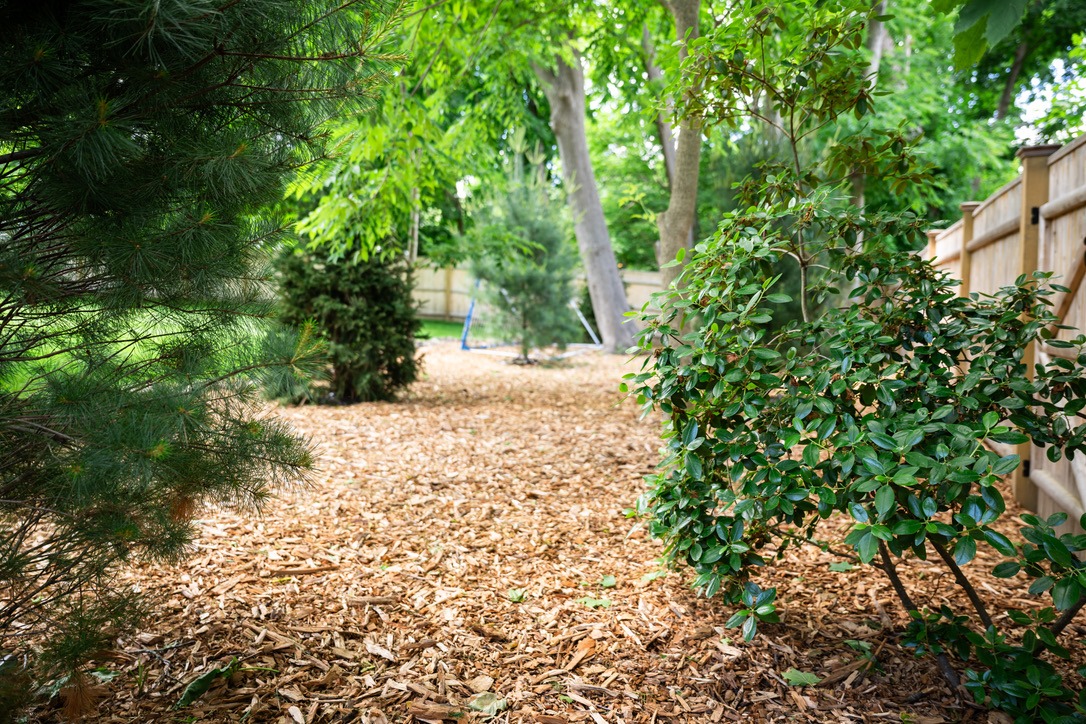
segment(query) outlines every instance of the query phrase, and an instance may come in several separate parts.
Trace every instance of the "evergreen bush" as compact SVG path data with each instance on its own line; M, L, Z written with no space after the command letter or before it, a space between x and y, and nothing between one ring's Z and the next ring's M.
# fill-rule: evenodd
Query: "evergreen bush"
M273 487L302 476L313 462L309 446L277 420L260 416L253 406L257 379L312 362L311 335L263 334L275 302L265 285L265 251L280 225L260 209L282 197L285 176L322 153L321 123L358 107L384 67L370 47L390 9L383 0L333 1L73 0L0 4L0 84L6 103L0 115L0 679L0 711L12 716L37 679L78 691L82 664L130 631L140 610L137 592L116 582L114 574L127 560L178 560L193 539L193 514L207 502L259 509Z
M282 303L281 319L287 324L296 325L312 322L319 338L325 343L331 370L327 383L311 378L307 384L281 392L273 390L271 395L291 398L295 402L306 400L348 403L391 399L401 390L417 379L419 368L415 343L422 326L416 315L418 308L412 298L413 280L408 266L402 259L387 260L376 254L367 260L334 259L286 250L279 266L279 280Z
M577 260L569 241L569 235L545 189L536 183L516 182L491 211L489 221L477 228L476 233L488 237L487 248L501 250L485 255L473 264L474 275L484 282L483 292L485 301L498 312L493 324L499 336L516 342L520 352L518 362L529 363L531 350L553 345L563 350L570 340L580 338L582 328L570 304L575 295L572 283Z
M1051 460L1086 453L1086 336L1061 341L1048 298L1057 287L1046 272L1022 277L996 295L957 296L954 281L918 256L892 250L924 245L924 223L909 213L864 214L849 203L849 178L859 168L891 186L924 182L904 133L842 138L812 153L810 132L843 113L866 115L870 108L862 44L870 3L803 0L734 14L706 42L695 73L705 87L695 111L720 121L739 122L747 111L735 99L773 97L792 154L746 184L745 207L724 217L716 236L696 247L683 272L683 288L666 295L663 314L645 319L646 370L629 378L643 404L664 414L667 456L640 505L671 560L694 567L697 587L738 607L728 624L752 638L759 623L777 621L776 589L759 587L757 576L793 546L809 544L852 563L872 566L886 575L911 620L900 640L921 655L933 655L951 686L962 682L980 703L1004 710L1021 722L1083 721L1086 709L1081 676L1059 661L1082 642L1065 630L1086 602L1085 536L1055 534L1066 516L1022 516L1021 540L1008 539L995 525L1007 511L997 483L1021 464L1017 455L1000 456L983 441L1041 446ZM992 575L1016 579L1037 604L1024 612L999 601L1006 615L990 611L970 576L969 565L984 545L1003 558ZM903 585L898 566L931 556L946 566L969 608L951 608L945 590L935 590L937 602L915 599ZM775 305L789 302L772 270L786 256L800 264L802 319L774 330ZM1045 339L1069 356L1027 370L1023 350ZM843 515L852 523L844 540L825 539L822 522ZM782 44L780 27L803 27L807 35ZM690 317L699 321L689 334L682 331Z

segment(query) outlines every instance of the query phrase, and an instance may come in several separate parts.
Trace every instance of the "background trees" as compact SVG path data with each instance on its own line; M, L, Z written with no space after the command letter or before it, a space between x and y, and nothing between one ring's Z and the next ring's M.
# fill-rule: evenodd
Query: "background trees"
M537 151L528 154L529 162L536 161L527 169L518 154L505 197L484 214L472 233L484 238L479 246L489 251L476 258L472 268L476 277L487 286L482 290L485 299L498 314L491 322L502 339L514 341L519 349L518 363L532 363L531 350L554 345L561 349L581 334L581 328L569 307L574 296L573 277L576 259L569 241L566 219L551 197L550 190L539 178L541 154ZM517 151L525 151L522 134L517 133L512 148Z
M597 299L596 316L612 349L623 347L622 303L615 266L655 267L713 230L721 213L732 208L735 184L753 163L781 154L771 97L748 99L764 113L735 129L699 128L687 110L688 43L697 46L701 29L721 24L734 9L711 3L618 0L608 3L517 3L489 0L480 4L419 3L407 11L399 42L408 62L372 119L342 125L338 137L343 153L332 168L298 183L299 194L321 189L322 201L301 226L311 241L359 254L376 244L413 248L442 262L468 257L473 208L483 208L500 184L502 161L512 155L508 140L514 128L525 128L529 142L541 142L549 179L563 189L580 233L582 266ZM933 168L933 185L890 190L857 174L856 199L875 212L904 194L913 211L934 221L954 212L961 201L982 196L1009 179L1015 167L1012 152L1018 115L999 111L998 99L1009 88L1012 99L1053 74L1053 61L1071 53L1074 12L1061 13L1060 0L1030 4L1028 16L1013 3L993 9L983 2L896 0L885 4L863 33L871 99L879 98L879 113L858 119L838 118L818 130L812 154L838 137L869 127L887 131L905 128ZM1050 27L1049 41L1034 43L1016 76L1008 70L1016 49L1037 24ZM969 48L991 47L981 66L954 67L947 59L968 40ZM353 223L360 234L347 237L333 233L338 223ZM343 238L358 238L362 245L348 249Z
M388 64L372 45L384 32L391 5L380 0L294 4L261 0L227 3L169 1L117 3L88 0L68 3L9 3L0 7L0 85L7 101L0 115L0 584L0 624L5 652L27 657L38 673L68 673L71 692L79 692L78 666L136 613L136 592L113 585L112 573L120 563L143 557L176 558L186 550L194 513L206 502L258 508L276 485L299 478L313 462L308 446L277 420L259 416L250 405L255 379L310 362L314 350L307 337L255 334L273 302L265 287L266 254L282 227L261 208L281 197L288 174L319 157L327 139L320 126L331 117L355 112L381 82ZM47 648L30 653L26 638L45 634ZM4 676L22 676L18 666L4 666ZM27 686L4 689L25 695Z
M410 268L401 257L386 258L378 254L364 260L333 259L326 255L306 254L288 247L279 259L277 280L281 299L279 320L314 336L324 346L330 370L322 370L312 377L273 379L266 389L269 396L297 403L302 401L345 403L392 399L417 378L420 365L414 344L422 326L411 294L413 282Z

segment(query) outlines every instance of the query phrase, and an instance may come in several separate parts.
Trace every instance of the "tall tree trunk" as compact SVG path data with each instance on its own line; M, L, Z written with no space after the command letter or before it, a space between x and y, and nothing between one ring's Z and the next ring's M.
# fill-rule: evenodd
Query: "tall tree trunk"
M867 71L867 76L872 78L872 85L876 84L883 56L889 40L889 35L885 23L879 20L872 20L868 28L868 33L866 41L866 47L870 53ZM881 0L873 11L879 16L887 14L887 0Z
M884 22L877 20L871 20L869 27L865 45L869 53L869 59L866 75L870 80L870 88L876 88L882 59L890 39L889 34ZM853 206L862 214L865 204L865 198L866 176L861 171L857 170L851 174L852 196ZM876 15L885 15L887 11L887 0L881 0L873 10ZM858 238L856 243L857 247L862 246L862 238Z
M672 176L668 209L657 216L657 223L660 235L660 245L658 260L662 265L676 258L680 249L692 247L696 213L698 182L702 136L700 123L694 119L687 118L680 121L674 172ZM670 0L667 4L674 19L677 39L682 43L679 49L680 62L688 56L688 50L684 41L696 38L699 32L698 19L701 0ZM665 288L671 286L680 272L678 265L661 269L661 281Z
M634 344L636 329L624 316L629 307L611 243L590 158L586 134L584 77L579 55L574 52L574 64L570 64L561 56L555 56L556 72L534 63L533 70L540 81L551 106L551 125L556 137L575 224L575 233L588 281L588 288L594 312L604 346L611 352L623 352Z

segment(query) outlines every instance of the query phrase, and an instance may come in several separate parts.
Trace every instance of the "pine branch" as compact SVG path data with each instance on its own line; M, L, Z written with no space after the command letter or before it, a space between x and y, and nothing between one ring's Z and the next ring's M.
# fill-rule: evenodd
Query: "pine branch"
M0 165L6 165L13 162L41 155L42 152L40 148L34 148L13 152L5 154L0 154Z

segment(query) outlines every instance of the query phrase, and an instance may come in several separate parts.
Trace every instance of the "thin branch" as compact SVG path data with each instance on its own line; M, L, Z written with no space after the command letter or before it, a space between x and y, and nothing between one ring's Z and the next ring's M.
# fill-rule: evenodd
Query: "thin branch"
M1052 624L1050 630L1053 634L1058 636L1072 621L1075 617L1086 604L1086 596L1082 596L1076 604L1064 612L1059 619Z
M882 569L889 579L899 599L909 613L918 610L905 588L898 574L890 553L884 542L879 541L879 549L883 562ZM937 653L935 657L938 665L944 677L952 689L956 690L960 684L960 679L957 673L950 665L945 653Z
M410 18L416 15L421 14L436 7L440 6L449 1L447 0L437 0L437 1L419 9L406 14L402 17L405 19Z
M6 165L12 162L34 157L42 154L41 148L32 148L0 155L0 165Z
M421 87L431 70L438 56L444 47L445 42L448 36L442 37L423 72L420 76L415 86L407 97L413 97ZM459 15L456 21L459 22Z
M483 46L482 40L486 35L504 0L499 0L495 5L494 9L476 41L476 45L475 49L464 65L457 77L458 78L468 71L477 56L481 53Z
M959 586L963 589L973 605L986 629L993 626L993 622L977 592L956 562L946 549L940 544L929 537L929 541L937 553L951 570Z

